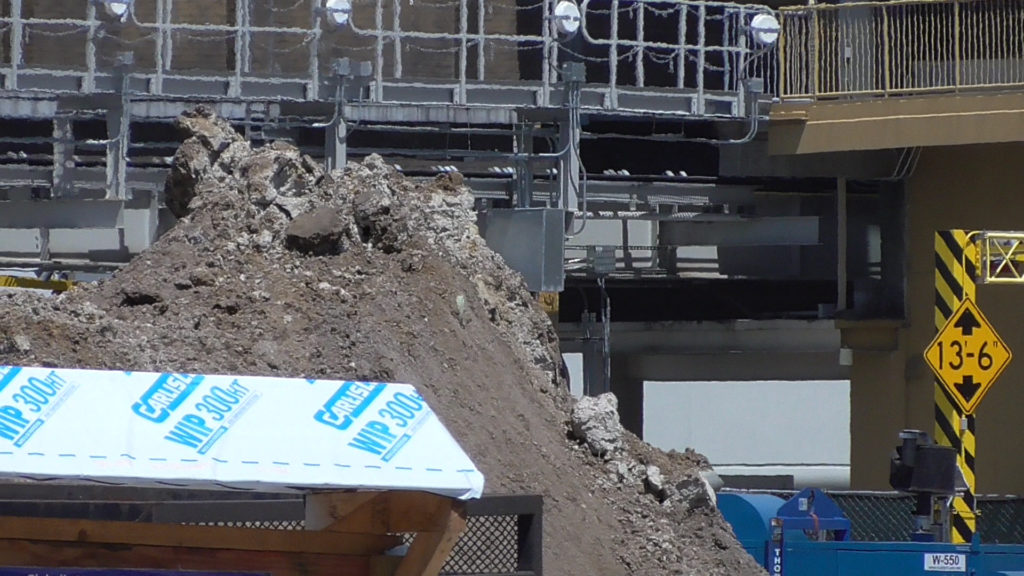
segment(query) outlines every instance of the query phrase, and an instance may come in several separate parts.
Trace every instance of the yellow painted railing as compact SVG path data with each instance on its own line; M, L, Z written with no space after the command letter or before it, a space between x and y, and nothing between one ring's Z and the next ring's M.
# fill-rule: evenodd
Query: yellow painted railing
M870 2L788 7L781 10L780 67L780 96L784 99L822 99L859 96L884 96L1024 87L1024 0L896 0L884 2Z

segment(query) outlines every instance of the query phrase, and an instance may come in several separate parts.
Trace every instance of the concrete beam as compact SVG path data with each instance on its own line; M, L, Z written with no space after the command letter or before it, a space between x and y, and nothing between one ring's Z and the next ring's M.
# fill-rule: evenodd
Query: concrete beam
M119 229L50 229L49 234L49 253L55 257L89 257L100 256L97 260L118 260L112 256L123 253L127 257L127 252L125 247L123 230Z
M43 248L43 239L40 231L37 227L33 229L18 230L0 229L0 255L8 256L29 257L39 257Z
M764 246L815 245L820 243L819 218L815 216L801 216L756 218L726 217L720 218L703 216L696 219L661 222L659 229L659 244L669 246L691 246L695 245L716 246Z
M17 229L56 228L108 228L122 225L122 211L127 209L144 210L155 203L151 195L141 193L132 200L67 199L49 200L0 201L0 228Z
M741 351L757 351L782 354L809 352L837 353L840 346L840 333L831 320L735 320L718 322L613 322L611 328L613 350L618 354L729 354ZM578 344L584 335L583 325L576 323L561 323L558 327L563 352L580 352Z
M902 320L836 320L836 327L840 330L843 347L857 350L881 352L898 350L899 344L900 330L908 324Z
M831 101L784 102L772 107L769 128L769 153L774 154L803 154L866 150L1024 141L1024 93L1010 93L965 95L947 95Z
M794 155L769 155L769 140L765 137L740 145L723 146L719 148L719 176L726 177L784 178L832 178L842 176L853 179L874 179L891 177L896 173L900 158L900 150L880 150Z
M804 380L843 380L849 378L849 368L838 364L838 350L801 352L755 351L742 351L700 354L637 354L629 357L627 373L631 378L642 381L686 381L690 380L713 381ZM613 358L613 390L616 377Z

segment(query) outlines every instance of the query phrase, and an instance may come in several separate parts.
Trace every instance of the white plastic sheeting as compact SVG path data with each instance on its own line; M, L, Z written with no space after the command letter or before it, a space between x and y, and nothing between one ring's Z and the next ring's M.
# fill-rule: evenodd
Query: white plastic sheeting
M123 484L277 490L347 489L421 490L463 499L480 497L485 479L412 385L399 384L216 375L122 372L41 368L0 367L0 476L108 482Z

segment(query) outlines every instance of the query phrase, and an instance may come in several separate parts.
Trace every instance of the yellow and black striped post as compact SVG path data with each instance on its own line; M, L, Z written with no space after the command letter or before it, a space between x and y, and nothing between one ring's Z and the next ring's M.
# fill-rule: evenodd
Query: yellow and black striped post
M975 474L976 441L974 415L965 414L951 396L940 380L935 378L935 438L939 444L951 446L958 451L958 462L967 482L967 489L963 497L955 499L951 512L951 541L955 543L970 543L976 529ZM977 270L977 251L966 230L948 230L935 233L935 331L940 331L965 298L975 301Z

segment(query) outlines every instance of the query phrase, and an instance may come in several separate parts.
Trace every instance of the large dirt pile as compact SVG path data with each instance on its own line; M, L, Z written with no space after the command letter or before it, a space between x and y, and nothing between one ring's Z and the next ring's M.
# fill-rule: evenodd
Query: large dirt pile
M189 137L176 156L167 187L168 204L181 220L154 246L110 280L54 298L23 294L0 295L0 364L364 379L415 383L486 476L488 493L542 493L545 497L545 569L551 575L695 574L740 576L760 573L711 504L698 474L699 456L659 453L607 422L611 399L598 399L575 406L560 378L556 334L515 273L484 245L476 230L471 194L454 175L423 186L405 179L375 157L330 174L286 144L254 150L226 124L201 109L179 120Z

